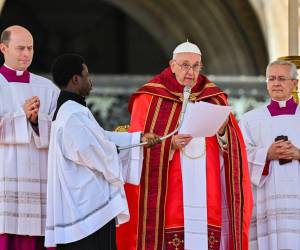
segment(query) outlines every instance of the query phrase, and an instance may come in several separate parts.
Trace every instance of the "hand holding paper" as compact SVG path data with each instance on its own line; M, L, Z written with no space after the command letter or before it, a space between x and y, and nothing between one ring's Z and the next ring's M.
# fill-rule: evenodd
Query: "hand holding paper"
M216 105L205 102L198 102L194 103L188 103L186 112L184 118L183 123L180 129L180 133L193 135L191 136L195 137L207 137L215 135L222 125L226 120L232 110L232 106L226 106Z

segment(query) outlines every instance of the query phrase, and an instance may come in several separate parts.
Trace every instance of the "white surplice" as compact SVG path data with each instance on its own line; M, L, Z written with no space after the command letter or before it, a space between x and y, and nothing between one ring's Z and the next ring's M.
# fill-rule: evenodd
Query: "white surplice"
M53 246L77 241L95 232L115 217L118 225L129 220L129 213L123 185L127 182L134 184L139 184L142 169L143 149L139 147L117 153L116 145L123 146L138 143L140 139L140 133L121 133L104 131L99 125L88 108L70 99L62 105L52 126L50 142L48 163L50 167L48 172L47 215L45 241L45 246Z
M300 250L300 170L299 161L293 160L291 163L280 165L278 160L271 161L268 176L262 175L263 170L266 163L266 158L268 149L278 135L286 135L291 142L298 148L300 148L300 111L298 105L295 115L287 115L271 116L266 106L254 110L249 112L241 118L240 125L245 141L247 148L247 153L253 192L254 203L253 214L251 222L249 249L252 250L258 249L262 250L277 249L289 249Z
M45 78L30 73L30 83L8 82L0 73L0 234L5 233L27 235L44 235L46 214L46 195L47 173L47 152L52 114L55 108L57 98L59 91L52 82ZM39 130L39 136L35 133L26 117L22 107L26 99L30 98L37 95L40 99L40 107L38 116Z

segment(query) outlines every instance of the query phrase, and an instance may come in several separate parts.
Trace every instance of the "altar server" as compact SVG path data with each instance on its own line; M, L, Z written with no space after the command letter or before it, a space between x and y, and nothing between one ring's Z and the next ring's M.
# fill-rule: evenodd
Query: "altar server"
M151 146L160 141L158 136L150 133L143 135L139 132L133 133L107 132L99 125L86 105L85 98L91 90L92 85L89 79L88 67L81 56L73 54L65 54L56 59L52 71L55 84L62 90L59 97L52 127L49 152L49 172L47 206L46 246L53 246L57 245L57 249L96 250L116 250L115 235L116 224L120 224L129 220L129 213L125 193L123 188L124 182L138 184L140 179L143 156L143 149L139 147L118 152L119 147L145 141Z

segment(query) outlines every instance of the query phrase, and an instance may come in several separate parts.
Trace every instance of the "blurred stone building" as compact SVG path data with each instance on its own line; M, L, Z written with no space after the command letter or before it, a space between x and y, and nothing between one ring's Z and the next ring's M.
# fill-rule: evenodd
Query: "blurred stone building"
M79 0L75 1L67 0L62 1L54 0L50 1L28 0L0 0L1 11L0 22L0 30L12 24L19 24L28 28L33 34L35 41L35 54L31 71L42 74L49 75L51 63L56 56L68 52L79 53L85 57L95 85L94 93L88 100L99 120L105 127L111 129L117 124L128 123L129 117L127 110L127 104L130 93L152 76L166 67L175 46L179 43L188 40L199 45L203 54L204 68L204 73L229 94L231 103L235 108L236 113L239 114L265 100L266 96L264 80L265 68L269 61L281 56L287 55L287 0L100 0Z

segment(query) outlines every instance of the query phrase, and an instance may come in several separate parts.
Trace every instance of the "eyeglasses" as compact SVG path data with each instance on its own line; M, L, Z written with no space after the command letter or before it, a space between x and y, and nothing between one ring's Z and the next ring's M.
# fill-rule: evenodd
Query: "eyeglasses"
M284 82L288 80L294 80L296 79L286 77L284 76L270 76L266 78L266 82L272 82L276 81L276 78L278 82Z
M190 68L192 68L194 72L198 72L203 68L203 64L202 63L198 63L193 65L192 66L186 63L179 64L176 60L174 60L179 67L180 65L181 70L185 71L186 72L190 70Z

